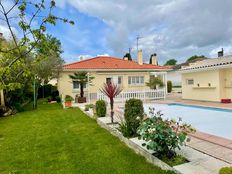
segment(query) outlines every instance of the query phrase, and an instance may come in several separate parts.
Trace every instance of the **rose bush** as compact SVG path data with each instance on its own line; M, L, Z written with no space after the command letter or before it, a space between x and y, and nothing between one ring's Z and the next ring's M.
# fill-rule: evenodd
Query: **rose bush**
M170 158L172 158L176 156L175 150L185 144L186 141L190 141L191 140L187 137L187 133L195 131L190 125L185 124L181 124L181 118L177 121L167 119L163 119L162 116L161 112L155 112L155 108L149 108L149 117L146 118L141 124L137 131L139 135L139 139L143 139L147 142L142 145L147 147L147 149L154 150L155 154L155 156L160 157L164 156Z

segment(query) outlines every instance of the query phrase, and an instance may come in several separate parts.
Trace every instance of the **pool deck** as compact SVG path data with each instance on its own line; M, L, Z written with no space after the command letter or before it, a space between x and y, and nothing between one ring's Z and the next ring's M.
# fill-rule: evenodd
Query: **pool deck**
M216 136L201 132L197 132L195 133L190 135L191 137L191 141L187 145L192 148L204 153L221 160L228 163L232 165L232 140L231 140ZM215 102L197 101L193 100L185 100L181 98L181 94L169 94L165 100L159 100L155 101L155 103L166 104L170 104L174 103L188 105L196 106L209 107L223 109L228 109L232 110L232 103L226 104L219 103Z

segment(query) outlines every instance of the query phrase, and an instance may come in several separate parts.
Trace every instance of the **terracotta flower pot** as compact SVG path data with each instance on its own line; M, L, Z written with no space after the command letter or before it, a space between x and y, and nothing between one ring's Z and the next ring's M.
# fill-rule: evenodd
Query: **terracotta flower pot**
M72 107L72 102L70 101L65 101L65 107L68 107L66 108L71 107Z

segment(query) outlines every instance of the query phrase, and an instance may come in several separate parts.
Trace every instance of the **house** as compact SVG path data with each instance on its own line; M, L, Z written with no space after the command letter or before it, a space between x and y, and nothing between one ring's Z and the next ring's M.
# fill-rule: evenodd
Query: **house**
M65 64L58 80L58 89L63 98L65 95L69 95L75 98L76 95L79 95L80 91L78 83L70 79L69 75L79 71L87 71L90 76L94 77L90 86L87 84L84 88L85 95L91 100L96 100L100 89L102 88L104 83L110 81L121 86L123 89L123 91L136 91L149 90L150 88L146 86L146 82L148 82L151 75L158 76L166 83L167 78L166 75L167 68L164 66L160 66L156 64L157 60L157 56L153 57L153 64L149 64L143 63L142 51L140 50L138 53L138 62L128 60L127 58L118 58L106 56L100 56L76 62L68 64ZM163 89L166 95L166 85Z
M220 52L220 57L208 59L201 61L189 64L189 66L182 67L180 71L182 75L182 99L189 99L207 101L221 102L221 100L226 99L232 99L232 56L223 56Z
M181 88L182 82L181 74L179 70L183 67L186 66L184 67L188 66L193 63L208 59L207 57L203 56L195 56L198 57L192 60L188 60L185 62L172 66L170 66L170 71L167 72L167 80L172 81L173 87L173 91L177 92L181 92ZM193 55L192 57L194 57Z

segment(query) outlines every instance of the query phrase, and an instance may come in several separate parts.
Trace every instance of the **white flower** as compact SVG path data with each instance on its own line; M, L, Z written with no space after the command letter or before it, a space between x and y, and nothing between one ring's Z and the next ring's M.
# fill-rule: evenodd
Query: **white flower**
M154 128L149 128L148 130L149 131L147 132L151 134L155 132L157 130Z

